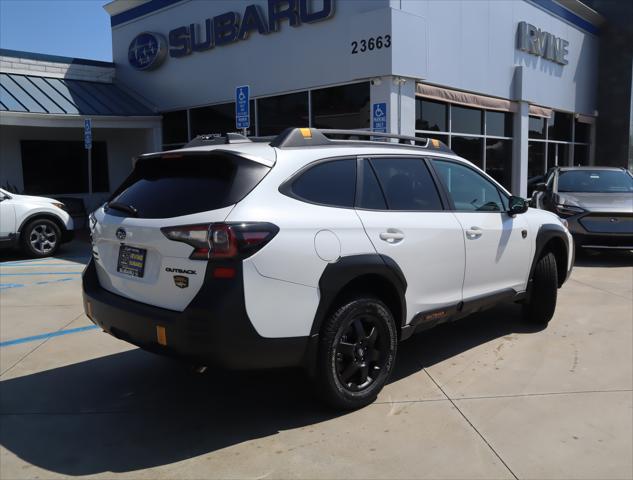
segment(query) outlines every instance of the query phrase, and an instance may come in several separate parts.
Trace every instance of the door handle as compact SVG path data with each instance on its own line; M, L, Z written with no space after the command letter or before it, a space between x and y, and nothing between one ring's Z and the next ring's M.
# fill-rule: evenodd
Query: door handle
M477 239L481 237L483 233L481 229L478 227L474 226L465 231L467 238L472 240Z
M385 232L381 232L379 236L381 240L385 241L388 243L397 243L403 240L405 237L404 233L398 230L394 229L389 229Z

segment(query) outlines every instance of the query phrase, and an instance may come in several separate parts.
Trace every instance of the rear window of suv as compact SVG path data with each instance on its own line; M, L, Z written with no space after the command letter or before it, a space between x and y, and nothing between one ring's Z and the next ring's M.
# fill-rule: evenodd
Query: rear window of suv
M187 155L176 158L149 158L139 160L133 172L115 194L110 202L130 207L137 211L137 218L170 218L223 208L239 202L260 182L269 171L269 167L236 155L220 154L216 153L204 155ZM108 214L127 217L129 214L118 209L110 208Z

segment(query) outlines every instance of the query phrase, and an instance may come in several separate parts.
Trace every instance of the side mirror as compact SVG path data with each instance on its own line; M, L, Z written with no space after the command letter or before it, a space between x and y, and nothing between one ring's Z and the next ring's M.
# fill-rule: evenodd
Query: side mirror
M534 191L543 192L547 191L547 187L546 183L542 182L538 183L534 186Z
M524 214L528 209L528 203L524 198L515 196L511 196L509 200L509 204L508 213L511 215Z

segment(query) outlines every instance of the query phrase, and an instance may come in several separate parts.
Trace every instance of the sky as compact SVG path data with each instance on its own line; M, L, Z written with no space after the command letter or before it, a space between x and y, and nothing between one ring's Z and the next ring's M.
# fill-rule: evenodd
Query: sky
M112 61L112 52L110 22L110 17L103 8L108 0L0 0L0 48L106 61Z

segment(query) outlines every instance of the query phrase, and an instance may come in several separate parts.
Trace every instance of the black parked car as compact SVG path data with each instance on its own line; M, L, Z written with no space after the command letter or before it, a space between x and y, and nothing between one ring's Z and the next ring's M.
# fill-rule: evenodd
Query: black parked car
M532 205L538 208L549 210L567 220L577 248L633 250L633 175L623 168L603 167L557 167L549 170L545 182L535 184Z

